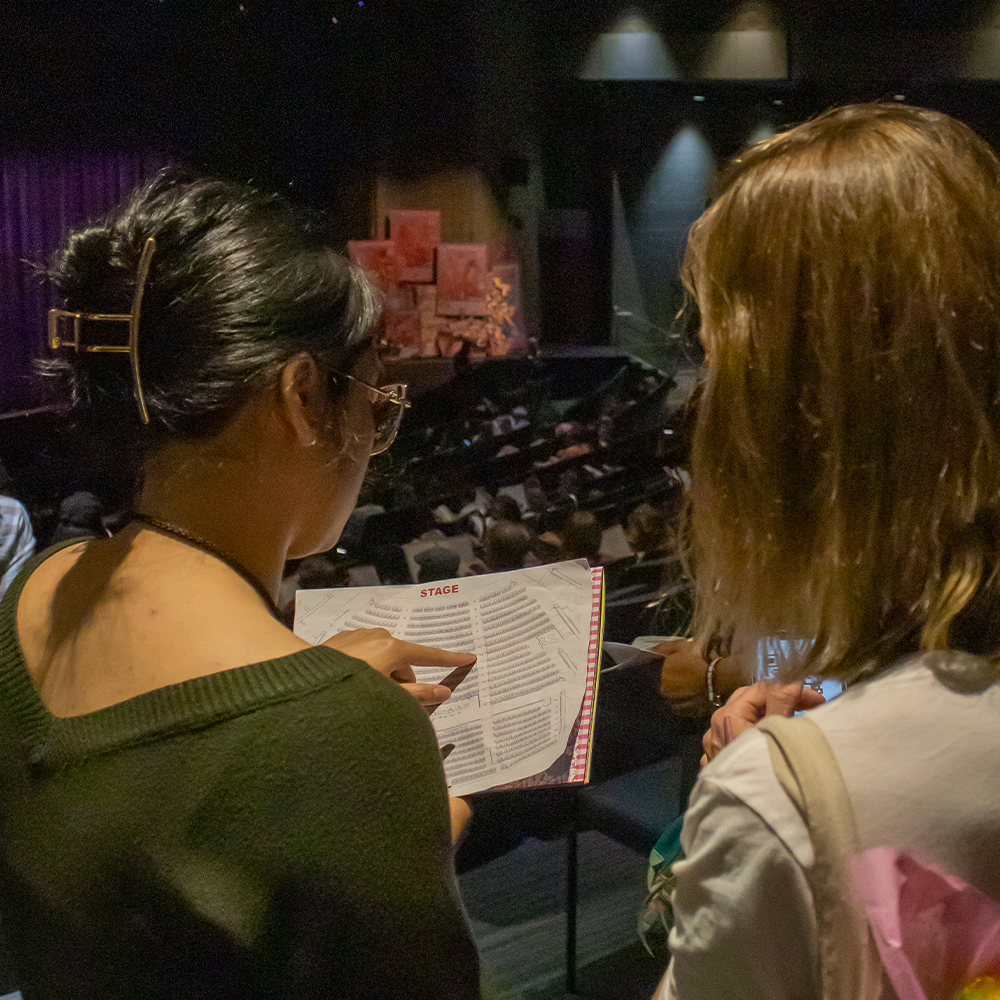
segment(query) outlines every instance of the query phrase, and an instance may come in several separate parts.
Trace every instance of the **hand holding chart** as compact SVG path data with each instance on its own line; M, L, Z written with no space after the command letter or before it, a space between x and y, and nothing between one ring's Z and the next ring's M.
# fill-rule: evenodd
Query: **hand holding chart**
M347 630L381 628L405 642L453 651L454 663L412 664L416 683L438 685L451 670L469 660L456 654L476 653L477 663L449 700L438 706L432 720L441 743L456 744L444 765L453 796L519 781L583 782L587 777L596 668L600 652L603 573L580 560L436 583L405 586L299 591L296 600L295 633L315 646ZM566 766L547 774L561 760Z

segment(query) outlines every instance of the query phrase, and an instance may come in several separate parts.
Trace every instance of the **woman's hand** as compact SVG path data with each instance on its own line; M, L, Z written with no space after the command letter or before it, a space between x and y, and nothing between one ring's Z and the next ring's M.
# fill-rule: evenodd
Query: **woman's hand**
M705 714L709 706L706 679L707 664L703 655L701 640L679 638L665 641L651 647L650 651L664 656L660 684L660 696L669 703L678 715L696 716ZM722 695L728 695L748 678L741 659L734 655L718 659L714 673L715 687Z
M465 798L457 797L449 797L449 803L451 823L451 831L453 844L457 847L464 834L465 828L472 815L471 807Z
M340 632L325 641L323 645L364 661L380 673L398 681L423 707L432 708L449 699L453 690L471 670L477 659L476 654L453 652L408 642L395 638L386 629L374 628ZM437 684L416 683L413 665L451 668L451 672Z
M797 711L816 707L825 701L822 695L798 682L789 684L770 681L761 681L751 685L738 688L725 704L712 715L711 727L703 737L704 756L701 761L702 766L717 755L721 749L746 730L752 728L766 715L778 714L790 717Z

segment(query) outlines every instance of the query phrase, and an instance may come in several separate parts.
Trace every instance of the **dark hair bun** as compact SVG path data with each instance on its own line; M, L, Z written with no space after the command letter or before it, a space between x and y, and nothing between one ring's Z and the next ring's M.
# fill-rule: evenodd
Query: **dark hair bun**
M83 311L95 311L95 307L87 302L105 304L120 297L121 288L116 296L115 284L123 286L127 279L120 271L116 274L111 262L113 241L108 230L104 228L92 228L71 236L67 247L63 254L61 284L64 295L74 301L76 307Z
M64 352L46 368L65 377L80 420L96 435L105 435L117 447L133 451L145 440L174 435L196 436L214 432L252 393L270 385L283 363L303 351L327 369L347 368L370 336L380 308L378 293L366 275L336 252L321 220L303 215L285 200L250 187L170 169L157 175L104 223L71 236L51 272L69 311L129 315L134 297L140 256L149 236L156 244L143 296L139 328L139 368L150 419L149 428L140 426L129 362L122 353ZM83 343L126 343L127 325L85 320Z

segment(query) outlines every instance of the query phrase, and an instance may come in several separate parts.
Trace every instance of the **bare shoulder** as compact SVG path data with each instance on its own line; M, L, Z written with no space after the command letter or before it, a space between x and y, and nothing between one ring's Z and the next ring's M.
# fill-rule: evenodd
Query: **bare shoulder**
M23 650L45 640L50 630L53 610L60 607L68 611L68 605L64 603L69 596L68 590L78 591L79 587L73 586L78 578L70 577L70 572L94 541L82 541L58 550L39 564L25 583L18 601L17 614L17 626L19 639ZM67 586L61 586L65 579Z
M126 542L102 538L66 548L44 561L26 582L17 610L18 635L28 671L48 709L59 716L84 714L170 684L297 652L309 646L272 617L255 591L227 567L204 553L171 548L135 553Z

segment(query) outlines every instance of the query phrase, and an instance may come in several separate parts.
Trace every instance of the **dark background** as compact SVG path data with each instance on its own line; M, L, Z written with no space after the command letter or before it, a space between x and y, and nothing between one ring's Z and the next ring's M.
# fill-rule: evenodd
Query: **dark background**
M344 240L370 233L375 177L409 177L453 167L475 167L486 177L501 206L534 176L531 242L537 249L538 299L528 307L541 344L606 344L612 339L612 183L617 176L627 224L640 230L644 186L678 129L694 127L718 164L737 151L761 123L779 128L837 103L904 96L907 102L937 107L967 121L996 146L1000 136L997 83L958 76L964 35L994 16L993 4L938 0L788 0L769 5L775 21L788 35L789 78L777 81L593 82L575 77L598 33L608 30L627 5L587 0L245 0L25 0L5 6L0 59L0 165L3 169L3 239L0 243L0 414L46 401L31 374L31 358L42 352L45 294L21 259L37 262L56 247L67 230L104 211L145 175L166 161L184 161L216 173L256 181L332 211ZM640 10L672 47L683 70L702 39L724 28L740 4L719 0L648 0ZM662 329L677 307L676 250L669 244L634 245L649 319ZM683 234L693 206L666 204L666 225Z

